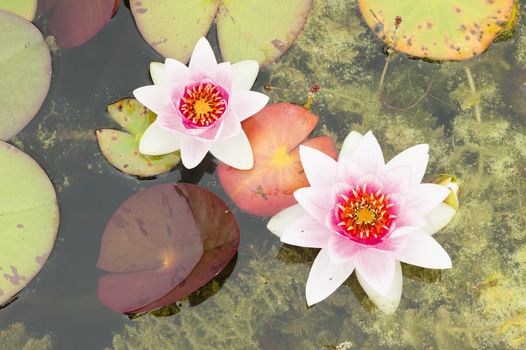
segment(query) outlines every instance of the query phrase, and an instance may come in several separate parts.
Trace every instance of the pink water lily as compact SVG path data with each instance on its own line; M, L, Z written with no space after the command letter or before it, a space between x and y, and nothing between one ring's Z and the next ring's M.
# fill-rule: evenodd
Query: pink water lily
M139 151L146 155L161 155L180 150L183 164L186 168L195 168L209 151L218 159L233 167L244 170L253 168L253 153L247 137L241 127L241 122L261 110L268 102L268 96L250 90L258 74L259 64L255 61L243 61L233 64L226 62L218 64L210 44L205 38L201 38L196 45L188 66L174 59L166 59L165 64L152 63L150 67L151 76L155 85L140 87L133 92L135 97L144 105L157 114L157 119L144 133L139 144Z
M384 312L393 312L398 306L401 297L402 281L401 262L434 269L450 268L452 264L448 254L432 236L435 229L443 227L451 218L450 212L442 210L441 204L450 192L447 187L435 184L421 183L428 163L428 145L423 144L408 148L386 164L379 144L371 132L362 135L353 131L346 139L337 161L314 149L302 146L300 150L300 158L311 187L302 188L293 193L298 204L288 208L274 216L268 224L269 230L281 237L282 242L303 247L322 248L311 267L306 287L306 295L308 306L320 302L331 294L355 271L360 283L373 302Z

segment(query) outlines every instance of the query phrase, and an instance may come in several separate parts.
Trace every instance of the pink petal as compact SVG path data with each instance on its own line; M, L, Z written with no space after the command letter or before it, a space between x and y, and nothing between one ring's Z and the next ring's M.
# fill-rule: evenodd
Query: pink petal
M323 248L327 246L327 242L332 233L322 224L321 224L309 215L304 215L292 223L285 231L281 237L281 242L302 247Z
M391 314L395 312L400 302L402 291L403 279L400 261L395 261L395 272L393 281L386 294L384 295L379 294L372 286L370 286L360 273L356 271L357 278L360 284L368 296L378 309L385 314Z
M201 37L195 46L190 60L189 65L190 69L194 68L197 65L202 65L208 67L217 65L217 61L215 55L211 46L206 38Z
M227 111L227 114L223 118L222 125L222 129L221 133L217 133L215 139L224 139L231 138L237 135L242 131L242 127L236 115L231 111Z
M190 74L190 69L185 65L179 61L168 57L165 61L165 73L167 77L168 81L173 82L181 83L185 83L188 79Z
M331 186L336 182L337 162L326 154L313 148L300 145L300 157L305 174L311 186L320 187L327 187Z
M432 236L422 231L419 231L406 236L406 241L405 248L395 254L400 261L410 264L426 268L437 269L444 269L452 267L452 263L450 258L446 251L442 247Z
M267 225L267 229L277 236L281 237L288 227L301 217L307 214L299 204L297 204L284 209L272 217L269 221Z
M221 140L214 142L210 149L210 151L217 159L234 168L242 170L248 170L252 168L254 163L253 154L251 146L245 133L242 129L237 136L230 138Z
M332 262L336 264L340 264L348 261L356 257L356 254L363 250L363 249L367 249L349 239L334 233L332 233L329 238L328 243L328 253L330 258Z
M181 137L181 156L183 165L188 169L195 168L204 158L209 150L211 146L211 142L202 141L190 136Z
M409 188L406 193L407 195L407 206L413 209L422 215L424 215L428 213L440 204L450 193L450 191L447 187L435 184L429 184L420 184Z
M355 261L353 260L340 264L335 264L330 260L327 249L322 249L316 258L311 268L306 286L306 294L307 304L310 306L323 300L333 293L352 273L355 267Z
M250 90L252 87L258 75L259 71L259 62L252 60L245 60L232 64L232 91L246 90Z
M428 162L429 157L428 152L430 147L426 144L420 144L409 148L406 150L400 153L392 159L386 164L386 169L394 169L400 167L410 167L411 171L410 184L417 184L421 182L424 176Z
M298 189L294 192L294 196L297 201L307 213L317 220L319 223L324 224L327 216L333 208L334 204L331 199L331 188L320 188L306 187Z
M171 103L170 97L167 92L166 88L156 85L151 85L149 86L145 86L134 90L133 94L138 101L152 111L157 114L161 114L165 109L165 107Z
M399 167L387 170L380 176L380 181L382 184L382 188L385 193L404 193L407 189L410 183L411 177L411 168L407 166Z
M230 97L229 103L229 107L234 111L238 118L240 122L250 117L255 114L261 110L265 107L269 100L268 96L257 92L251 91L232 91Z
M356 269L366 283L377 293L384 296L389 292L389 289L393 283L395 275L395 260L392 254L369 249L360 253L357 260Z
M370 131L364 135L359 144L353 152L349 155L354 162L362 169L365 174L378 174L383 168L385 164L382 151L378 142L372 133Z
M355 183L360 177L364 176L364 171L348 156L343 156L340 154L338 161L337 176L339 181L342 181L348 183Z

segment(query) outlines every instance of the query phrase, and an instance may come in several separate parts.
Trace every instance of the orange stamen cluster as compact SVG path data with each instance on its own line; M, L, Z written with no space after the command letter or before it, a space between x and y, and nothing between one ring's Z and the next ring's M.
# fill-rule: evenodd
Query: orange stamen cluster
M222 117L226 110L227 106L227 100L226 93L219 87L211 83L198 83L187 87L186 86L184 93L179 102L179 111L190 125L194 127L206 127L212 125Z
M382 190L372 191L368 191L366 185L354 187L348 194L340 194L340 199L335 208L337 221L337 225L342 228L341 233L350 238L361 243L368 244L374 244L381 240L389 231L389 227L392 221L397 216L391 213L394 204L390 202L390 195L385 195Z

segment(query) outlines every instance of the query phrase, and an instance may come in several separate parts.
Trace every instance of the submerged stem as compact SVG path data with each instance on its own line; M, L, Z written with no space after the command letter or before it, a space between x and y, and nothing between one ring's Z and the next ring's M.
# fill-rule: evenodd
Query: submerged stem
M473 77L471 71L469 67L465 67L465 71L468 81L469 86L473 94L477 94L476 88ZM482 122L481 117L480 103L477 101L474 107L475 115L477 122L480 123Z
M379 91L381 95L383 87L383 86L385 79L386 74L388 69L389 64L392 59L393 54L391 52L387 55L384 67L380 78L379 87L378 91Z

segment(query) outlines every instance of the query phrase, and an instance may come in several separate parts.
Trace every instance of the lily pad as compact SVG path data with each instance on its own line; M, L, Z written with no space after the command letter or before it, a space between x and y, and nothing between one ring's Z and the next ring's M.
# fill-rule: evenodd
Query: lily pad
M47 175L36 162L23 152L8 144L0 141L0 162L6 166L0 167L0 179L2 179L2 189L0 193L0 236L2 243L0 250L0 280L0 306L9 301L32 280L41 269L52 249L55 241L59 222L59 213L55 191Z
M221 163L218 167L218 174L222 185L227 193L237 206L251 214L261 216L270 216L296 203L292 193L299 188L308 186L308 181L304 173L299 156L299 145L305 145L319 150L336 159L337 155L332 139L324 136L305 140L315 127L320 118L302 107L287 103L278 103L266 107L260 112L243 122L242 126L246 133L253 149L255 163L253 169L245 171L236 169Z
M55 38L58 46L64 48L71 48L80 46L95 36L101 30L105 27L112 17L116 8L120 0L92 0L88 1L54 0L45 0L43 7L47 10L51 11L48 22L48 28L50 32Z
M24 18L29 21L31 21L34 19L38 6L38 0L0 0L0 10L4 10L18 15Z
M28 124L31 119L37 114L48 92L51 78L51 58L49 49L40 32L34 25L21 17L11 13L0 10L0 69L0 140L7 140L15 135Z
M225 267L237 251L239 243L239 229L231 212L221 200L210 192L195 185L183 184L161 184L136 193L124 202L114 214L107 225L102 239L100 256L97 266L101 269L112 273L99 279L98 294L100 301L110 309L123 313L133 313L147 311L170 304L203 286Z
M108 106L108 111L113 120L126 130L127 132L110 129L103 129L97 130L96 134L101 151L104 156L114 167L127 174L140 177L150 177L155 176L170 170L178 164L180 160L180 153L176 152L162 156L151 157L143 155L139 152L138 147L141 135L146 129L155 119L156 115L138 102L137 100L129 98L121 100L113 104Z
M160 308L173 303L189 295L209 282L225 268L235 255L239 247L240 239L239 227L234 215L225 203L218 197L207 190L195 185L182 183L177 185L187 197L201 235L204 252L199 262L184 281L162 298L143 308L134 311L134 313L141 313Z
M432 0L424 1L402 0L398 1L386 0L359 0L360 10L366 22L381 39L387 44L394 47L396 51L402 52L412 56L434 60L464 60L475 56L485 51L499 33L506 29L507 25L513 18L515 0L472 0L456 1ZM396 16L401 16L402 22L394 35Z
M268 64L275 60L290 47L304 27L312 6L312 0L269 0L265 1L255 0L207 0L197 1L175 0L131 0L130 4L137 25L146 41L157 51L165 57L175 58L186 63L190 59L191 53L199 38L206 35L210 28L217 13L217 28L220 47L224 60L234 62L247 59L257 60L262 64Z

